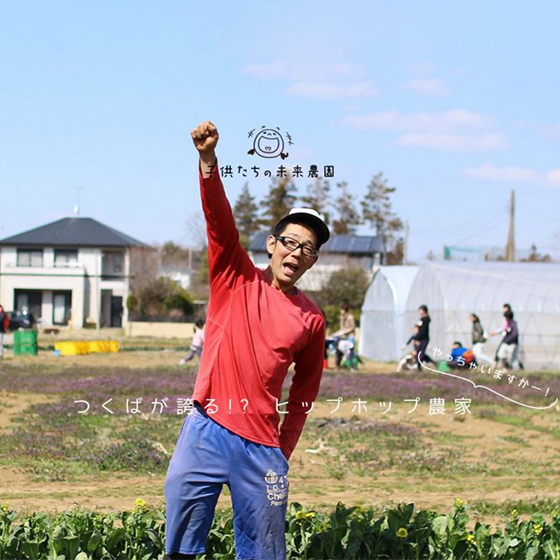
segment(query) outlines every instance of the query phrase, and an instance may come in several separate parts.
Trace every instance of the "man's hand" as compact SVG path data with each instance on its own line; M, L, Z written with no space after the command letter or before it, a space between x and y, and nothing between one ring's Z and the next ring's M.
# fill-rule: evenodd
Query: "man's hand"
M212 174L217 161L216 159L215 150L219 137L217 129L211 121L205 121L191 131L191 135L194 144L200 155L200 167L203 177L207 178Z
M190 132L196 149L200 152L201 157L205 155L213 154L217 144L219 137L217 129L211 121L205 121L197 126L197 127Z

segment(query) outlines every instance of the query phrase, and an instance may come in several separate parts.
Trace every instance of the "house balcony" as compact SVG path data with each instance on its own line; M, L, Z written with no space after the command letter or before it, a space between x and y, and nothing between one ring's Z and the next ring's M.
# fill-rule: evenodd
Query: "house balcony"
M19 265L15 262L10 262L2 263L0 270L0 274L23 276L85 276L88 270L84 264L79 262L63 263L56 263L39 266L35 265Z

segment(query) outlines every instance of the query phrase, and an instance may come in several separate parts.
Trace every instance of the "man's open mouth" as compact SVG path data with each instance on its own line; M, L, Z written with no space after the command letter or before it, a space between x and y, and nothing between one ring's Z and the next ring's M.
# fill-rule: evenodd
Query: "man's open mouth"
M298 271L299 267L296 265L289 263L284 263L283 266L284 273L289 276L293 275L294 274Z

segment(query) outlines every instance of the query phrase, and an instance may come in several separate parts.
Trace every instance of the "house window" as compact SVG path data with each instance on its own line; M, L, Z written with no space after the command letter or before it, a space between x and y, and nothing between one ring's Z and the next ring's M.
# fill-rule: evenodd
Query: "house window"
M72 298L72 291L65 291L61 292L53 292L53 324L58 325L68 325L71 316Z
M37 250L17 249L17 266L28 267L43 267L43 249Z
M42 318L42 291L38 290L15 290L14 294L15 298L15 309L20 312L27 311L31 313L37 321Z
M76 265L78 261L78 250L69 250L55 249L54 254L54 263L56 267L67 267Z
M120 251L104 251L102 259L102 276L107 277L122 277L124 274L124 252Z

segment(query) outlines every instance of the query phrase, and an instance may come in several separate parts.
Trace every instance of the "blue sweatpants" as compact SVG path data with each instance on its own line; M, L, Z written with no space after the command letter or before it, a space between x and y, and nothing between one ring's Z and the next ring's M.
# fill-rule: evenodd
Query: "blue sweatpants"
M178 439L177 445L169 465L165 483L166 515L166 553L200 554L204 552L206 539L212 524L216 504L224 483L228 485L231 492L234 520L235 543L237 560L285 560L286 553L285 536L285 522L288 494L288 463L280 448L255 443L239 436L221 426L207 415L200 406L195 405L193 411L184 421Z

